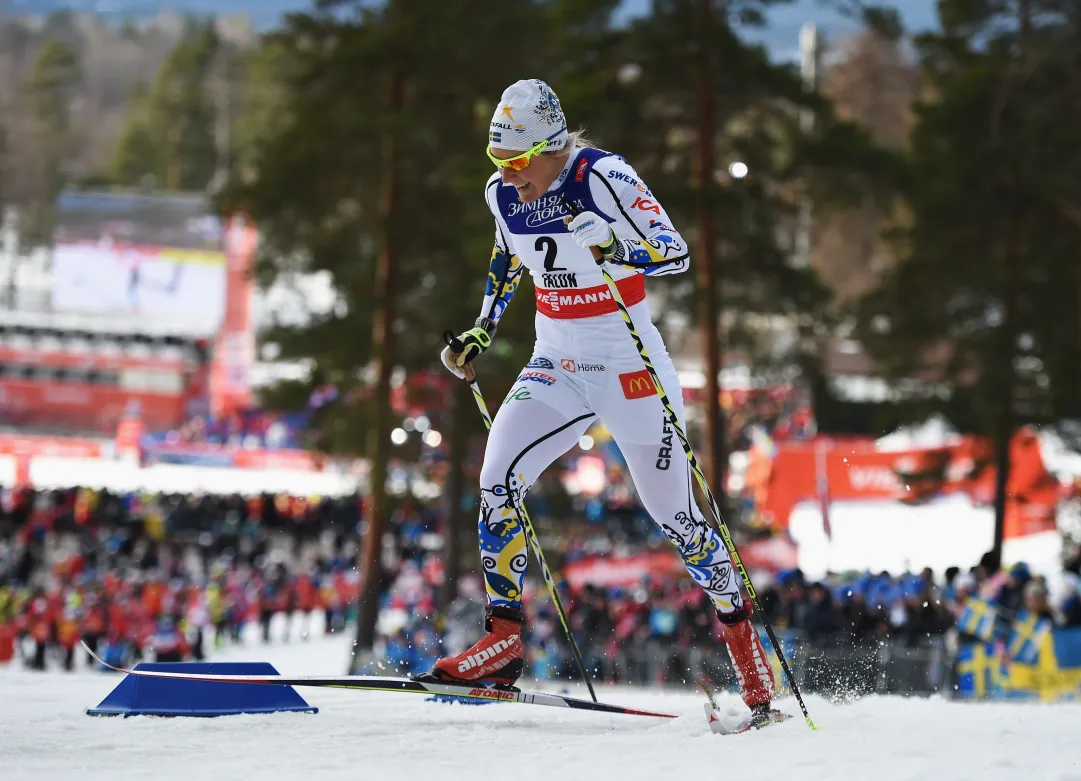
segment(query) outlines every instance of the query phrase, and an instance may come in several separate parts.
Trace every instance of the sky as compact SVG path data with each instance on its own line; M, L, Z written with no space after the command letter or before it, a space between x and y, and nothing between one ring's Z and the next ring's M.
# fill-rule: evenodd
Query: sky
M275 27L285 13L311 7L311 0L0 0L0 12L46 13L63 8L121 18L125 16L149 16L164 8L201 14L218 13L244 13L251 16L259 30ZM798 39L800 27L806 22L814 22L827 38L854 32L858 25L831 10L829 0L796 0L770 9L769 27L762 30L745 30L745 38L766 45L776 59L798 59ZM891 4L898 9L907 28L911 30L923 30L936 23L935 0L877 0L885 4ZM625 0L622 15L627 19L648 10L650 0Z
M744 29L744 38L765 45L776 59L799 60L799 32L805 22L814 22L826 39L839 37L857 32L860 24L831 10L829 0L795 0L772 7L767 14L769 22L768 27L763 29ZM936 0L872 0L872 2L897 8L905 26L909 31L916 32L937 26ZM651 0L625 0L623 11L629 15L644 12L649 6Z

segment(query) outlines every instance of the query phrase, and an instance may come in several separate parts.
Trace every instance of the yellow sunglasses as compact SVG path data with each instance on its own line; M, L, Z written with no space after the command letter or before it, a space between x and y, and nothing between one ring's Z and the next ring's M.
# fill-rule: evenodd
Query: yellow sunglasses
M487 155L497 168L508 168L516 171L520 171L526 168L530 163L533 157L541 153L547 146L549 142L546 139L539 142L526 151L516 156L504 159L495 157L492 152L490 145L486 148Z

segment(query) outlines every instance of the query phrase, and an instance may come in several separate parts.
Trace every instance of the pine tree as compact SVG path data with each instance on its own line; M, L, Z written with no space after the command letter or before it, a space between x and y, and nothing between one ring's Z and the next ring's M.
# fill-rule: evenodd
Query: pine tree
M182 38L163 63L150 89L138 84L130 97L127 121L114 156L112 171L116 183L129 186L146 186L170 190L204 190L210 182L218 164L218 152L215 134L217 115L210 88L211 77L222 44L212 22L189 21Z
M154 173L164 170L164 147L155 137L151 127L148 105L148 89L145 83L136 83L129 97L126 121L113 154L112 165L112 178L117 184L152 188L161 184L161 178Z
M1025 421L1048 422L1079 414L1079 366L1081 362L1079 228L1063 205L1076 202L1079 185L1061 172L1079 170L1077 146L1062 128L1078 115L1077 14L1075 4L1053 0L1022 0L999 3L947 0L939 5L943 32L922 37L918 43L932 98L917 104L906 193L912 226L899 235L903 261L863 303L862 339L874 357L896 377L922 377L925 409L943 389L951 396L945 405L962 429L993 436L998 450L999 483L996 499L996 548L1000 554L1009 466L1008 444L1016 427Z
M302 328L280 328L270 335L282 348L284 357L306 357L315 363L313 382L288 390L297 401L316 383L334 383L342 400L323 412L319 446L331 451L366 452L372 464L386 466L392 413L386 400L385 376L392 369L438 371L443 329L466 330L478 314L491 250L492 222L483 199L483 186L491 168L484 154L488 120L504 84L483 48L457 45L453 31L470 7L466 2L451 2L421 11L407 4L393 3L379 9L360 8L354 22L319 13L296 16L266 44L278 52L267 66L278 80L276 122L238 152L242 163L221 201L248 210L262 226L266 259L259 272L265 282L296 270L330 272L344 303L339 310ZM493 402L509 383L509 367L519 368L530 343L514 339L515 322L528 322L531 306L514 305L493 348L483 361L483 387ZM457 448L482 429L470 396L459 388L444 414ZM366 556L364 620L358 630L358 652L370 648L381 575ZM503 23L522 30L529 3L512 1L483 16L475 33L497 35ZM380 540L379 526L390 510L377 469L373 469L366 535L375 544ZM379 257L390 249L396 282L377 295ZM464 523L460 496L447 496L451 538ZM449 461L447 484L462 486L463 459ZM392 306L390 326L384 330L380 313ZM390 182L396 182L392 210L388 206Z
M626 154L652 189L663 195L665 206L677 226L691 238L692 263L701 264L698 275L665 284L672 309L691 312L701 330L702 367L722 367L721 354L739 355L763 374L794 361L817 320L828 295L812 270L793 266L791 243L798 191L794 165L800 137L799 107L824 113L825 102L805 90L794 67L772 63L764 49L744 43L737 32L741 23L759 20L766 3L717 4L706 0L657 0L649 17L636 21L627 38L625 52L634 77L630 87L638 97L628 125ZM718 415L720 400L712 368L706 368L704 462L726 465L725 425ZM746 164L749 175L739 179L728 171L732 163ZM780 333L774 324L784 320L795 333ZM719 472L713 476L714 492L721 497Z
M73 93L81 78L78 59L74 51L66 44L52 40L43 46L36 57L30 77L24 89L24 98L32 109L37 135L35 170L36 187L23 224L24 230L21 239L29 245L50 243L56 218L56 199L65 184L67 175L66 168L74 149L75 133L71 121Z

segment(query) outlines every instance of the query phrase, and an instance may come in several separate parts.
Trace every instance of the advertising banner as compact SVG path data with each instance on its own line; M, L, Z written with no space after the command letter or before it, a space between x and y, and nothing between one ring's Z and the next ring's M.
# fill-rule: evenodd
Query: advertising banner
M144 441L143 454L143 464L165 463L214 467L251 469L277 469L312 472L323 471L323 458L317 454L301 450L281 449L244 449L228 446L175 444L153 444Z
M956 445L900 451L879 451L871 444L823 440L779 443L773 453L752 452L746 487L754 496L756 508L774 527L785 528L794 505L807 500L826 504L842 501L888 500L916 504L941 496L964 492L977 506L993 503L996 475L994 450L989 440L977 437L965 437ZM1055 508L1063 493L1057 479L1047 471L1040 453L1038 438L1030 428L1017 431L1010 445L1011 470L1009 477L1005 537L1017 537L1055 529Z
M29 424L47 421L52 425L60 425L79 430L115 431L133 403L138 402L141 421L149 428L170 428L185 417L185 401L183 396L130 391L115 387L81 384L48 384L12 380L0 382L0 410L5 420L16 425Z
M225 288L225 303L222 323L216 339L210 377L210 392L211 412L216 417L224 417L236 410L249 406L251 402L251 372L255 359L255 340L252 313L253 285L251 275L258 243L258 233L253 223L238 215L229 219L225 232L225 243L228 260Z
M0 435L0 455L35 456L53 456L77 458L102 458L107 456L111 450L109 443L101 440L67 437L53 437L33 435Z
M664 579L690 577L682 560L673 546L672 550L664 550L628 557L591 556L566 564L562 570L562 575L573 590L588 585L603 587L629 587L643 584L650 578ZM795 567L797 563L795 545L778 536L767 539L755 541L739 546L740 557L748 570L767 570L774 572Z

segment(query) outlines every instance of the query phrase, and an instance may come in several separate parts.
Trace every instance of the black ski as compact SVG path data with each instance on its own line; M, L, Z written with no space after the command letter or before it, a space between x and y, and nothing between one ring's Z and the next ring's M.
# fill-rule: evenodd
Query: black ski
M371 691L416 693L475 700L516 703L596 711L600 712L663 718L677 718L672 714L660 713L595 702L556 694L464 686L444 683L422 682L411 679L376 676L256 676L161 672L148 670L126 669L108 664L83 643L83 647L97 662L115 671L135 676L229 683L333 688Z

